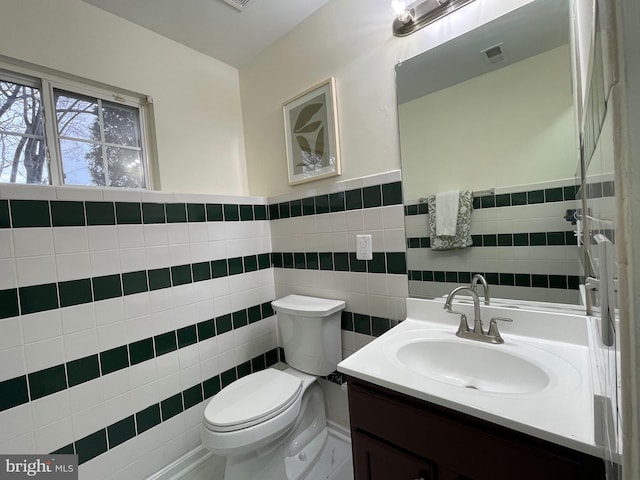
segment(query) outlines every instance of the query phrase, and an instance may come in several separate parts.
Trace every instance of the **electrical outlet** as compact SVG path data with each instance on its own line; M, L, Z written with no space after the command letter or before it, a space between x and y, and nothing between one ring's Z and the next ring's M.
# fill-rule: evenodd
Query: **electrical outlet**
M356 235L356 258L359 260L372 260L372 236L369 234L364 234L362 235Z

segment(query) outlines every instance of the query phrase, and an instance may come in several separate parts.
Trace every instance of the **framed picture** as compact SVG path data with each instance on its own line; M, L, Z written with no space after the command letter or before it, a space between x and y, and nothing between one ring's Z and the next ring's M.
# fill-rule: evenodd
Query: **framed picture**
M289 184L293 185L328 177L340 175L341 171L340 162L335 91L335 81L332 77L327 80L294 97L283 104L285 130L286 152Z

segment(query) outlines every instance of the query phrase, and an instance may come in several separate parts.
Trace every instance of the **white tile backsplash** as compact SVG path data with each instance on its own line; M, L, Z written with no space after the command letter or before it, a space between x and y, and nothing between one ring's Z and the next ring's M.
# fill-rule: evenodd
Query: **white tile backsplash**
M397 206L326 214L271 221L252 221L39 228L0 230L0 240L9 235L11 242L1 242L0 261L20 259L17 277L26 282L64 281L186 264L280 251L289 252L349 252L351 238L365 229L365 213L377 251L404 251L404 244L397 237L403 226L397 222ZM44 324L47 312L0 321L0 360L10 359L14 369L0 370L0 374L11 376L32 372L130 343L265 302L292 292L346 299L351 312L389 314L401 309L388 294L402 292L401 282L388 275L325 271L268 269L58 309L54 321ZM24 430L12 429L7 435L14 440L29 436L33 448L57 449L267 351L278 346L275 316L67 389L26 405L38 421ZM184 433L198 425L188 411L112 450L80 467L96 478L108 477L125 464L160 455L160 463L176 457L196 440L196 435ZM50 190L42 195L69 200L100 200L125 202L268 203L265 198L165 194L139 191L77 189ZM395 181L399 174L385 174L347 181L321 189L298 190L285 197L290 199ZM168 445L159 431L171 431L174 441ZM50 277L35 272L46 263ZM55 408L59 416L45 416L46 411ZM141 462L129 471L143 472ZM51 434L60 426L60 437ZM136 456L129 450L146 453Z
M151 313L151 306L149 292L136 293L138 294L127 295L123 298L125 319L131 319L152 314Z
M116 226L95 226L88 229L88 233L89 247L90 251L114 250L119 248L118 239L118 231Z
M69 389L70 395L70 405L73 412L71 416L73 428L74 438L79 439L97 431L107 426L104 414L104 404L97 401L98 393L89 391L86 387L82 389L84 384L72 388L77 389L72 394L72 389ZM89 404L96 403L92 406L84 410L73 410L74 404L81 405L85 403Z
M127 343L126 323L123 321L111 323L97 327L98 345L99 350L103 351L118 347Z
M3 183L0 186L0 198L7 199L34 200L56 200L56 189L53 187L41 185L27 185Z
M59 310L51 310L41 312L28 314L21 317L22 321L22 329L25 343L27 344L57 337L61 338L62 332L61 316Z
M16 268L19 286L29 286L47 283L54 283L57 281L56 268L56 261L53 255L35 256L19 258L16 259Z
M33 343L29 343L25 344L25 354L27 369L28 372L35 372L59 364L64 363L65 359L64 346L62 337L57 337Z
M13 236L11 230L7 229L2 229L0 232L0 260L5 259L12 259L14 256L13 240Z
M15 437L8 441L0 443L0 451L6 454L33 454L37 453L34 434L33 432L28 432L28 433Z
M120 263L120 251L115 249L111 250L106 250L94 251L90 253L91 272L93 277L105 276L120 273L122 270Z
M33 425L31 411L31 406L28 404L24 404L2 412L0 412L0 424L3 428L0 431L0 443L2 443L25 434L33 431Z
M143 226L144 236L145 240L145 244L147 247L168 245L169 242L168 237L168 230L167 225L163 224L148 224Z
M145 247L144 225L119 225L117 229L119 247L123 249L128 248Z
M52 229L53 233L55 254L79 253L88 252L89 250L88 231L87 227L55 227Z
M18 281L16 269L16 261L12 258L8 259L4 259L0 260L0 289L7 289L16 288L18 285Z
M11 317L0 320L0 331L3 333L0 336L0 350L7 348L17 347L23 345L24 341L22 335L22 322L20 321L20 317Z
M71 412L69 402L69 392L64 390L33 401L31 403L33 420L35 428L41 428L52 423L60 420L64 418L69 418Z
M69 417L65 417L58 421L36 430L34 431L37 451L42 452L51 452L57 450L61 443L66 445L72 442L74 438L73 433L72 423Z
M166 244L161 246L156 246L146 247L147 268L148 270L167 267L171 265L170 259L169 248Z
M24 347L20 346L17 347L0 350L0 382L23 375L27 372L25 358Z
M188 235L190 243L207 242L208 240L208 228L206 223L188 223Z
M36 227L32 228L12 229L15 254L17 258L42 255L50 255L54 254L53 232L51 228L47 227Z
M56 199L64 201L103 201L103 190L98 188L88 187L60 186L62 187L55 187L56 195Z
M92 277L91 258L89 253L75 253L71 254L66 254L56 255L55 259L58 278L59 282L88 278Z

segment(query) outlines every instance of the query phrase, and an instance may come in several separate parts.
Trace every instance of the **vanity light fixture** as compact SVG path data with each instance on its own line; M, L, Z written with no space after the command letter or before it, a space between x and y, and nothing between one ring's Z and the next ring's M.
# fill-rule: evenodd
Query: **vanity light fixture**
M413 10L409 9L404 0L393 0L391 4L392 9L394 12L397 21L404 25L408 23L413 20L412 14Z
M403 0L392 0L392 8L396 16L392 26L393 34L400 37L409 35L437 20L474 1L475 0L419 0L407 6Z

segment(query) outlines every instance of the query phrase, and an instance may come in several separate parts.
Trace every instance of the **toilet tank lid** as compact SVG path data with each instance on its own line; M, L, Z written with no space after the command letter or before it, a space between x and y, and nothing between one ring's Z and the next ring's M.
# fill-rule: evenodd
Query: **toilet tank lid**
M289 295L282 298L275 300L271 303L275 311L290 314L317 317L326 316L341 310L346 306L344 300L338 300L298 295Z

